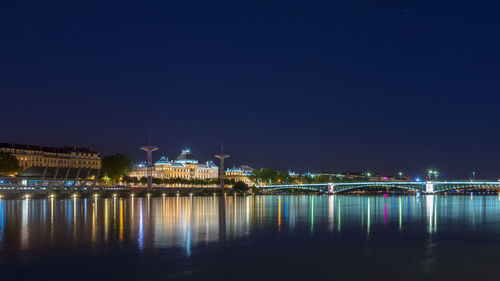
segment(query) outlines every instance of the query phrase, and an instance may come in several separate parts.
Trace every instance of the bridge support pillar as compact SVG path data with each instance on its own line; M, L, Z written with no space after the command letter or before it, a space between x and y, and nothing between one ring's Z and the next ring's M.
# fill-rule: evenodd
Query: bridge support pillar
M335 194L335 185L333 183L329 183L328 186L328 193L331 194Z
M425 193L429 194L433 194L435 193L434 188L434 182L431 181L427 181L425 187Z

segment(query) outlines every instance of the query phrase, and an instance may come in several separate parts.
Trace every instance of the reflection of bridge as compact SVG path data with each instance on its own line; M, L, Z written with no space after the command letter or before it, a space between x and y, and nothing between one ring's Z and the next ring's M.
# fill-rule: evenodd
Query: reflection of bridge
M293 190L302 190L326 193L336 193L359 190L380 189L398 189L426 193L437 193L452 190L479 189L483 189L500 188L500 182L473 181L447 182L435 182L430 181L426 182L365 182L341 183L302 184L278 185L257 186L264 191Z

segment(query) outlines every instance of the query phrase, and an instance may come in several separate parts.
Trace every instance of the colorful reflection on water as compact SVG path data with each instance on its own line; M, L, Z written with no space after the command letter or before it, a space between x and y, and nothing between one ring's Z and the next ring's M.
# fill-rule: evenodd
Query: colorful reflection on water
M101 257L118 253L142 253L146 256L156 249L175 251L175 262L188 260L201 251L206 256L223 256L227 247L240 246L262 247L262 254L266 255L270 240L277 245L285 243L286 247L304 251L296 241L324 241L326 247L342 247L349 244L367 241L376 244L389 239L403 241L408 237L422 242L425 247L440 242L440 237L474 237L478 234L496 237L500 234L500 197L492 196L384 196L358 196L348 195L326 196L224 196L202 197L126 198L97 198L0 200L0 253L4 262L16 265L26 264L25 257L34 257L35 253L44 252L56 257L60 255ZM328 255L319 246L317 256ZM143 258L133 258L139 265ZM334 243L347 243L340 246Z
M483 196L473 198L461 196L423 196L419 198L412 196L377 197L365 196L231 196L217 197L208 197L118 198L87 198L35 200L31 199L15 200L0 200L0 244L2 248L13 247L24 249L57 243L98 244L113 240L120 241L127 240L136 242L138 248L153 247L184 247L189 254L189 248L201 244L222 242L251 234L252 230L263 228L275 228L278 232L284 229L309 228L313 235L316 228L326 226L328 231L341 233L344 227L357 228L368 236L373 235L373 227L381 225L403 231L406 225L416 222L425 224L425 230L430 234L438 232L440 223L460 223L461 228L473 228L500 220L500 198Z

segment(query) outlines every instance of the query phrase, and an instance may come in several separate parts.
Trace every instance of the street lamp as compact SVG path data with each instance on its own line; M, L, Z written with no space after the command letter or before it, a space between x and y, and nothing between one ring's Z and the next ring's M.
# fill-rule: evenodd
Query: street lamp
M429 170L428 173L428 177L430 181L432 178L432 176L434 176L434 180L437 180L438 178L439 172L436 170Z

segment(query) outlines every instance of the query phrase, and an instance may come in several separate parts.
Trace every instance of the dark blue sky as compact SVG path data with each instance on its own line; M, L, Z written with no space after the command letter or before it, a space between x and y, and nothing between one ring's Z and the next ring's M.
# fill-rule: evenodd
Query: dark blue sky
M13 1L0 5L0 83L2 127L0 141L34 144L91 146L107 154L124 152L141 161L145 156L136 148L146 143L149 129L152 142L170 157L175 157L183 146L189 146L202 162L212 158L223 139L226 152L232 155L228 162L268 168L319 171L371 170L389 173L402 170L412 175L422 175L427 168L437 168L450 178L466 178L471 170L477 170L480 178L500 178L499 159L500 30L499 3L475 1L159 1L154 2L138 1L79 3L72 1Z

